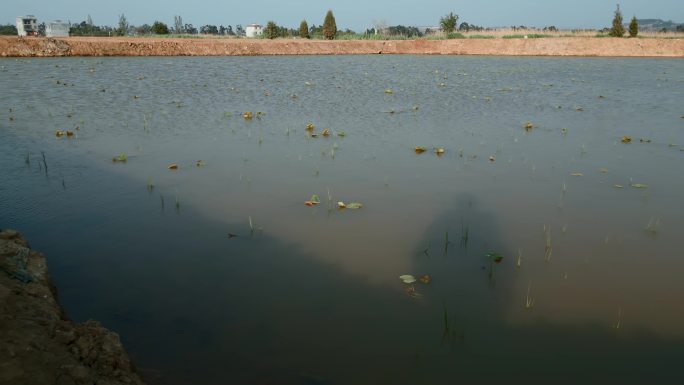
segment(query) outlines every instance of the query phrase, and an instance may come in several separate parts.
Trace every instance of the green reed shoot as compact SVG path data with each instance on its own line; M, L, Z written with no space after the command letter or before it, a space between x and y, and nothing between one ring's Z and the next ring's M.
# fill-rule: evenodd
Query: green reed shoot
M618 308L617 320L615 324L613 326L616 330L620 328L621 324L622 313L622 309L620 308Z
M467 248L469 237L469 226L463 224L463 222L460 224L462 224L461 229L462 227L461 236L461 245L463 248Z
M252 220L252 217L250 216L248 217L250 230L250 235L253 235L254 233L254 228Z
M45 172L47 175L48 171L48 166L46 160L45 152L42 152L42 156L43 162L45 168Z
M545 225L545 227L546 243L544 257L545 261L549 262L551 258L552 251L551 240L551 228L549 225L548 229Z
M527 291L526 297L525 308L528 309L532 308L534 304L534 299L530 296L531 286L531 281L529 281Z

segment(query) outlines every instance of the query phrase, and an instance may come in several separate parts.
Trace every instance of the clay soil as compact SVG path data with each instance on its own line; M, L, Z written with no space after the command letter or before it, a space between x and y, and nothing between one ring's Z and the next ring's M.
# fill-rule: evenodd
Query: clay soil
M0 57L100 56L244 56L269 55L404 54L446 55L593 56L616 57L684 57L684 39L647 38L643 39L576 37L565 37L522 39L504 39L400 40L379 41L371 40L341 40L337 41L285 39L185 38L98 38L92 37L40 38L0 37Z
M77 324L69 319L59 304L55 289L50 279L45 257L29 247L20 234L12 230L0 231L0 385L144 385L120 342L119 336L92 320Z

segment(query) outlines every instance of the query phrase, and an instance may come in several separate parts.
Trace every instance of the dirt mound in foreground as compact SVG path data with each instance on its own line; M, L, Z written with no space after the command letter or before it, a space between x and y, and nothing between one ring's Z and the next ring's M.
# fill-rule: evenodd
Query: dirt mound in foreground
M410 54L445 55L594 56L639 57L684 57L684 39L660 39L656 38L642 39L574 37L519 39L503 39L399 40L380 41L370 40L333 40L277 39L273 40L236 38L122 38L74 37L70 38L0 37L0 57L84 56L242 56L265 55L324 55L347 54Z
M66 317L57 300L56 291L50 280L45 259L43 255L29 248L27 243L15 230L0 231L0 385L71 385L86 384L109 385L144 385L124 350L117 334L106 329L93 320L80 324L75 324Z

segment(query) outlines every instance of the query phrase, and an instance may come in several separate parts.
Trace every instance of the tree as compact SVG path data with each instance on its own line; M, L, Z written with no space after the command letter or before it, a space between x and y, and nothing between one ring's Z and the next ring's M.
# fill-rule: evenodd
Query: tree
M91 37L93 33L93 29L94 25L91 16L88 14L86 22L86 28L84 32L91 35Z
M239 36L243 36L245 35L245 31L242 25L241 24L237 24L236 27L236 35Z
M174 18L174 33L178 34L182 34L186 32L185 31L183 25L182 17L179 15L175 15Z
M440 25L443 32L448 35L448 34L453 33L457 25L457 23L459 16L450 11L450 13L444 16L440 19Z
M144 24L136 28L136 33L140 35L147 35L151 34L152 30L151 26L148 24Z
M18 33L16 26L9 24L5 25L1 25L0 28L0 35L17 35Z
M163 22L155 21L152 26L152 32L155 34L161 35L165 34L169 34L168 26L164 23Z
M269 21L266 26L264 32L265 36L269 39L274 39L279 36L278 35L278 27L275 22L271 21Z
M469 32L471 27L470 28L470 24L466 22L464 22L460 24L459 29L460 31Z
M624 34L623 20L621 12L618 3L615 13L614 18L612 22L612 27L610 30L609 35L613 37L622 37Z
M183 27L183 33L190 34L197 34L198 32L197 28L196 28L191 24L185 24Z
M226 30L226 34L230 36L234 36L235 34L231 25L228 25Z
M337 28L335 19L331 10L329 10L326 15L324 20L323 29L323 34L325 38L330 40L334 39L337 33Z
M214 25L206 25L201 27L200 28L200 33L202 34L206 34L217 35L219 32L218 28Z
M129 24L124 14L120 14L122 15L119 15L119 20L118 27L115 32L116 35L121 36L125 36L127 33L129 28Z
M300 23L299 32L299 37L302 38L308 39L310 38L309 31L308 22L307 24L306 20L304 20Z
M635 16L633 16L629 25L629 27L628 29L630 37L636 37L639 29L638 22Z

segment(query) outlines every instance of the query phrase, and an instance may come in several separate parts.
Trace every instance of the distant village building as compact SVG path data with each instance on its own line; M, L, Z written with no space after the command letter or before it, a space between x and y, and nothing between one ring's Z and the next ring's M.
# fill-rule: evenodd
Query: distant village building
M58 20L54 22L50 22L46 24L45 33L47 37L69 37L69 31L70 27L68 23Z
M245 36L249 38L253 38L263 34L263 26L258 24L250 24L246 27L245 32Z
M31 14L26 16L18 16L16 19L16 25L17 31L19 36L38 36L38 31L37 18Z

